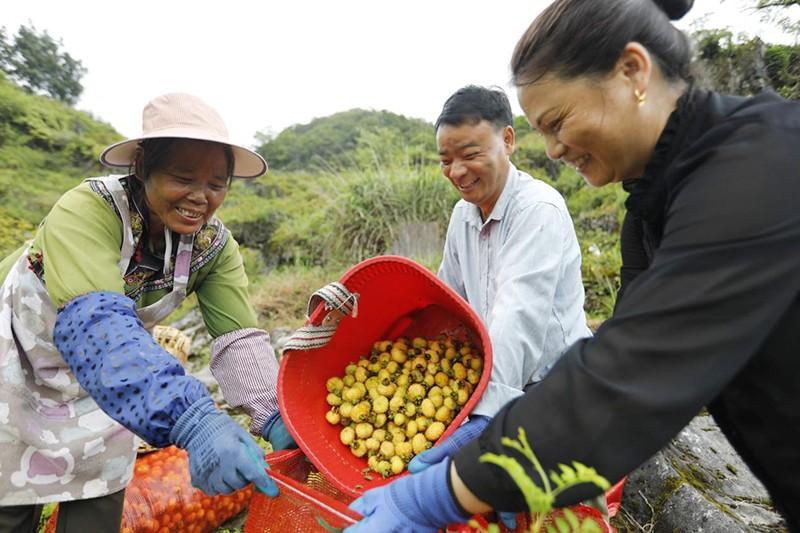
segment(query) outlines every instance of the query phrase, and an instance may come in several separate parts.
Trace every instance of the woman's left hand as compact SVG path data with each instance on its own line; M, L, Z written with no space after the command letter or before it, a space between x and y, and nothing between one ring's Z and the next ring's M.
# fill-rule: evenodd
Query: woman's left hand
M288 431L281 417L280 413L276 411L267 420L262 430L262 436L265 440L269 441L272 446L273 451L298 448L298 446Z
M389 484L369 491L352 503L349 507L363 516L362 520L356 524L347 528L344 533L369 533L377 531L389 533L433 533L449 524L466 522L470 516L464 515L456 503L446 480L450 470L450 460L445 460L430 467L418 474L404 476Z

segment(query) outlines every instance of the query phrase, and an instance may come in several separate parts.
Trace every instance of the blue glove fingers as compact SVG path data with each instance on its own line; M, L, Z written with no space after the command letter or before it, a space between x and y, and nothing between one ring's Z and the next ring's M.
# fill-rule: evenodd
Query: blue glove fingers
M450 455L452 452L449 446L445 446L446 442L440 445L424 451L412 458L412 459L408 464L408 470L413 474L421 472L430 466L439 462Z
M381 497L380 488L368 491L349 505L349 508L364 517L359 522L346 528L342 533L370 533L377 530L377 525L371 523L370 517L375 513L377 505Z
M498 512L498 516L506 528L510 531L515 531L517 527L516 513L512 512Z
M190 471L191 483L192 487L196 488L200 490L206 494L212 494L211 489L207 484L205 479L195 475L194 469L190 464Z
M347 530L356 532L363 531L432 533L450 523L467 521L454 501L447 482L450 466L450 461L443 461L431 467L421 474L403 477L381 487L369 491L351 504L350 508L364 516L357 528Z
M412 473L417 473L421 472L433 464L441 462L444 458L449 457L464 445L478 436L483 430L491 418L480 415L471 416L468 421L457 429L448 439L434 447L415 456L408 464L408 470Z
M209 478L210 489L214 492L208 493L213 495L224 494L230 494L239 488L244 487L248 483L244 480L237 480L238 476L234 470L233 476L226 472L217 469Z
M398 515L393 512L396 507L387 502L388 490L388 484L366 492L350 504L349 508L363 517L359 522L345 529L342 533L371 533L375 531L388 532L395 532L406 521L402 515Z
M273 435L270 441L275 451L291 449L296 449L298 446L291 436L286 431L281 434L277 435Z
M189 454L192 484L208 494L228 493L241 488L252 482L268 496L277 496L278 490L273 480L266 473L267 466L263 458L263 452L242 427L226 414L215 407L213 401L209 396L192 404L177 421L170 433L170 439L180 447L186 449Z
M218 488L221 484L218 478L220 473L212 473L212 475L205 475L199 471L195 464L193 464L191 456L190 457L190 466L191 482L192 486L200 490L207 495L214 495L220 493Z
M479 435L480 435L491 419L489 417L481 415L474 415L469 418L468 422L461 426L458 431L454 432L453 436L448 440L453 440L457 446L459 448L471 441Z
M262 430L262 437L266 440L270 442L274 451L297 448L298 446L288 431L281 417L279 412L275 412L267 420Z
M247 442L243 443L251 465L254 465L255 473L245 473L246 478L255 484L256 488L269 497L273 497L277 496L279 491L276 482L265 472L269 467L263 456L263 450L248 437Z
M246 477L249 472L245 472L246 467L245 465L251 462L249 458L237 457L237 463L235 467L231 469L218 472L220 476L219 483L217 487L218 493L225 494L229 494L245 487L250 484L250 480Z
M207 494L229 494L252 483L262 492L268 496L273 497L278 494L278 488L274 481L266 474L267 465L261 456L261 449L246 435L239 435L239 442L235 443L235 448L226 450L224 454L230 459L209 472L204 472L200 469L196 472L192 470L192 479L198 481L197 486Z
M349 505L349 508L359 514L366 518L373 514L376 510L377 504L380 499L380 492L376 492L382 489L380 488L367 491L362 496L358 498Z

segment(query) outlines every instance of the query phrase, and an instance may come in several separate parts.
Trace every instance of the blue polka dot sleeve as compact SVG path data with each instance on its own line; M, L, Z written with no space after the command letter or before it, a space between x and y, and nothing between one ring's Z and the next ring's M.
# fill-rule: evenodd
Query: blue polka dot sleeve
M161 447L170 444L169 434L176 421L192 403L209 395L203 384L195 378L186 375L178 361L159 346L145 328L136 313L133 300L120 294L109 292L92 292L76 298L67 303L57 316L54 332L54 342L80 384L108 415L152 445Z

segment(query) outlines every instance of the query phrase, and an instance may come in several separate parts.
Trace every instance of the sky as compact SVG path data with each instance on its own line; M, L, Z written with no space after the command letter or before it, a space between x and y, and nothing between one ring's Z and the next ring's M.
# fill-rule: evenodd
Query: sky
M288 126L353 108L384 110L433 122L446 98L461 86L472 83L499 86L507 90L516 114L522 114L510 85L508 64L514 45L535 16L550 2L545 0L405 0L401 3L376 0L229 0L212 2L203 0L141 0L131 3L88 0L4 0L0 12L0 24L12 36L20 24L30 24L62 41L63 48L89 70L82 80L84 91L76 106L109 123L124 136L132 137L141 132L141 109L151 97L176 90L196 94L218 110L227 124L233 142L254 146L256 131L275 135ZM696 0L692 11L676 25L686 31L703 20L702 27L725 28L763 37L769 42L787 41L772 25L760 23L758 16L741 10L754 0Z

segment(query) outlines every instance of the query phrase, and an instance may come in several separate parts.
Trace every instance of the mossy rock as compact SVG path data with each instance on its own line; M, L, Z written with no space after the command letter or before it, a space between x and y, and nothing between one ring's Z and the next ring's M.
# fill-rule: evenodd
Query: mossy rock
M628 477L622 501L624 521L636 524L654 533L701 531L708 533L782 532L787 530L784 522L771 506L767 492L736 453L709 415L699 415L668 445ZM619 531L627 531L626 527L620 527Z

